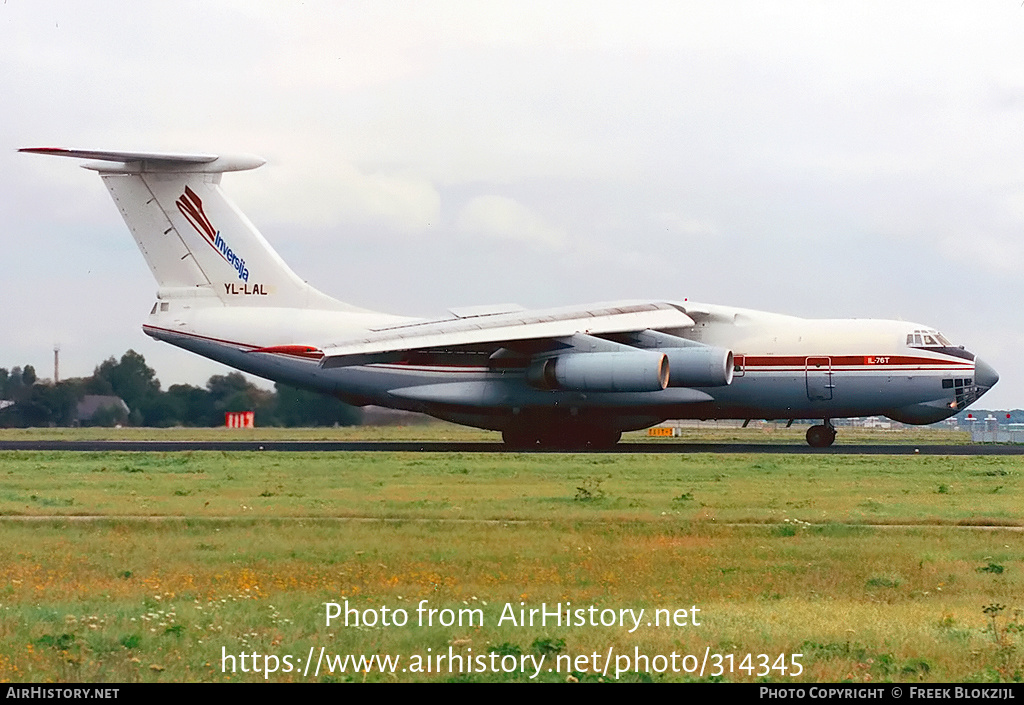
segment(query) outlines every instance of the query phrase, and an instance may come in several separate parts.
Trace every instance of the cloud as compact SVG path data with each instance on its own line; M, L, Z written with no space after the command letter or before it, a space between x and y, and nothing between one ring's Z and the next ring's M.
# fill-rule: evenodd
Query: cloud
M285 163L268 165L258 177L230 186L245 210L247 206L258 207L263 221L317 228L336 226L348 223L379 224L393 231L408 234L420 233L439 222L441 196L430 180L410 172L399 170L364 170L345 160L344 156L322 151L290 156Z
M651 219L654 225L670 233L696 238L717 238L720 232L716 224L708 220L695 218L673 212L661 212L652 214Z
M495 195L485 195L473 199L460 211L456 223L457 230L465 234L485 237L492 239L526 243L541 249L561 249L565 247L567 238L565 231L551 225L538 215L512 198Z
M957 234L943 237L939 244L940 254L949 261L959 263L967 262L981 266L984 271L1003 273L1020 272L1024 267L1024 244L1007 238L1002 238L986 233L974 232L969 235Z

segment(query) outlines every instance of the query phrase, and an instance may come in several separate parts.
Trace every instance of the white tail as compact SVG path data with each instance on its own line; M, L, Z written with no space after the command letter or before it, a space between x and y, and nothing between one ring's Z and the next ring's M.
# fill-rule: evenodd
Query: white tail
M85 167L99 172L158 283L160 299L215 297L226 306L266 306L311 308L350 311L363 310L337 301L307 284L294 273L244 215L221 191L219 184L223 172L258 168L265 160L249 155L176 154L32 148L19 150L25 152L100 160Z

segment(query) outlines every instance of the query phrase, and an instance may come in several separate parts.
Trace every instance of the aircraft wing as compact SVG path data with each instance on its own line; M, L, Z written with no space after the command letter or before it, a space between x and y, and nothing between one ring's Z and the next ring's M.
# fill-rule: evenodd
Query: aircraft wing
M677 307L665 302L625 302L583 307L573 307L529 311L525 310L415 323L376 330L368 335L323 347L320 365L327 368L361 365L390 361L399 353L411 351L473 345L492 344L498 347L519 342L549 340L570 337L577 333L595 335L636 332L652 329L684 328L694 325L694 321Z

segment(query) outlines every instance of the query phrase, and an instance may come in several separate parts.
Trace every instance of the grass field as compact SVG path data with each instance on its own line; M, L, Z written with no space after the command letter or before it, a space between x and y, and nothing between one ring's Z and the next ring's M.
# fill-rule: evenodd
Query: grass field
M529 680L543 654L538 680L595 679L609 660L606 680L618 680L931 681L992 681L1024 679L1024 485L1024 460L1015 457L350 453L100 453L2 452L0 461L0 681L186 681L263 680L264 673L241 673L240 653L277 658L273 681ZM507 605L515 611L567 605L603 616L644 608L639 627L626 612L625 626L498 623ZM345 672L304 671L311 650L315 662L322 647L326 655L390 655L402 658L395 674L347 663ZM325 624L325 604L346 602L376 625ZM384 607L394 617L403 608L410 619L404 626L381 626ZM686 624L647 627L647 621L683 614ZM448 673L448 654L463 657L462 669L484 672ZM434 624L420 626L416 607L435 609ZM526 674L501 670L525 657Z

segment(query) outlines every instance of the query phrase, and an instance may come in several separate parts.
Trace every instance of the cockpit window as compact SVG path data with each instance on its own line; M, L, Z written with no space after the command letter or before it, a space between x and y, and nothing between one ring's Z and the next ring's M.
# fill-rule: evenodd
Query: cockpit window
M952 343L940 333L935 330L918 330L907 334L907 346L914 347L952 347Z

